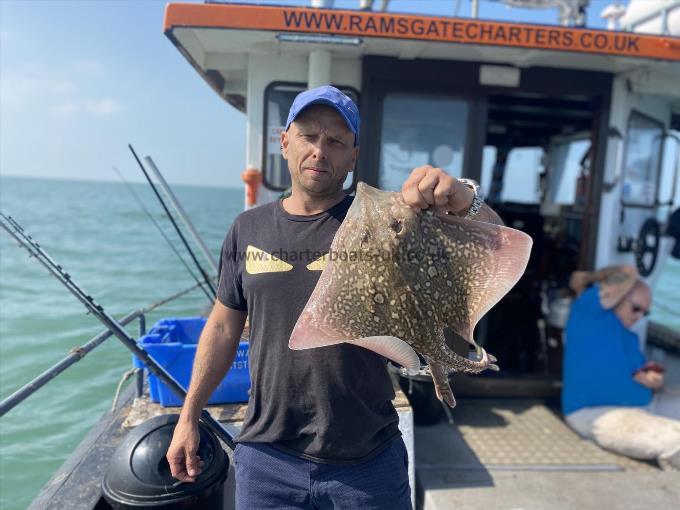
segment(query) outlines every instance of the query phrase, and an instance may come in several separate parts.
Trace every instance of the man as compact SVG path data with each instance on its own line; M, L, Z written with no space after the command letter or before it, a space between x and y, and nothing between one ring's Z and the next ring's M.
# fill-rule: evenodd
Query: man
M573 304L566 329L562 406L568 424L581 435L596 442L603 447L638 459L657 459L662 468L680 468L680 397L677 389L664 388L663 366L646 360L640 350L638 337L629 329L649 311L652 299L650 289L638 276L636 269L631 266L613 266L594 273L575 272L569 284L579 296ZM597 284L586 291L586 286L592 283Z
M237 508L411 508L406 452L398 427L398 417L391 403L395 395L382 357L368 350L347 344L300 351L288 349L288 338L323 269L319 259L328 249L353 199L342 191L345 178L354 168L358 155L359 113L354 103L337 89L327 86L299 93L291 107L285 131L281 135L281 150L291 173L292 193L288 198L244 212L235 221L223 244L218 297L199 341L190 388L167 455L173 477L191 482L200 474L200 460L196 455L198 439L197 424L201 409L233 361L247 313L250 317L249 361L252 385L248 409L235 453ZM476 219L500 222L494 212L482 205L474 189L432 166L416 168L404 184L403 195L408 204L420 209L436 205L462 216L479 209Z

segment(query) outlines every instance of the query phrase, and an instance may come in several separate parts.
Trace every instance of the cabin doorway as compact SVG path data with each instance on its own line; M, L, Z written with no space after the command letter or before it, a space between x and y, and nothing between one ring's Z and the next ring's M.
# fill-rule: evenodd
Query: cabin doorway
M381 57L365 57L363 66L361 151L357 178L385 189L398 189L410 170L425 163L444 168L455 177L469 177L480 181L486 201L499 213L507 225L530 234L535 243L526 272L516 286L477 326L475 339L498 358L502 372L472 377L454 375L458 395L532 396L557 396L561 378L562 334L568 303L563 299L571 271L593 267L604 162L604 135L607 131L611 78L610 74L542 68L521 69L521 80L516 88L480 85L481 64L468 62L406 61Z
M489 94L486 134L481 167L481 186L487 190L486 200L502 217L506 225L527 232L534 240L531 258L526 271L520 281L490 313L479 327L478 337L487 350L503 361L503 373L498 377L534 379L536 392L550 393L558 387L561 377L563 330L568 310L568 280L573 271L590 266L589 256L596 239L588 234L596 229L597 195L592 193L593 162L597 147L598 103L595 97L568 95L557 96L537 93Z

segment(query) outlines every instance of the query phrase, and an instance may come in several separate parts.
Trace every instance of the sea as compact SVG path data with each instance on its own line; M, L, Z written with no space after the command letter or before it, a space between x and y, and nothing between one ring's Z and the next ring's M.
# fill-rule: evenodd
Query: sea
M118 318L193 285L195 281L123 183L72 181L0 176L0 210L15 219L107 312ZM112 403L121 377L131 366L131 355L115 338L111 338L0 419L0 509L11 510L25 508ZM103 326L68 292L2 230L0 234L0 395L3 399L103 330ZM173 190L216 259L225 234L235 217L243 208L242 189L199 187L174 185ZM680 299L680 261L669 258L657 285L651 318L680 331L680 314L673 312ZM206 295L196 290L146 315L148 327L164 317L194 316L209 305ZM147 185L136 183L129 185L176 246L179 241ZM127 330L136 337L138 327L134 322ZM209 264L196 249L200 263L207 268ZM178 248L186 262L191 263L183 249Z

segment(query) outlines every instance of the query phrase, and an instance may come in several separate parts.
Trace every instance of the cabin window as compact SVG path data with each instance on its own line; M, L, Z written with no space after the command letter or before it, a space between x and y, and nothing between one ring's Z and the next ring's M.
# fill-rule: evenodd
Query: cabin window
M279 191L285 191L292 185L286 159L282 157L280 147L280 134L284 129L290 108L297 94L306 88L304 84L292 84L274 83L269 85L265 91L265 111L263 159L264 183L268 188ZM338 86L340 90L346 94L359 106L358 96L357 92L346 87ZM345 182L345 189L350 189L354 173L349 173Z
M673 131L665 137L664 151L661 168L662 168L660 179L658 203L669 208L668 213L671 213L670 208L674 205L680 204L680 195L678 192L678 173L680 173L680 131Z
M538 204L540 200L539 175L543 172L542 160L543 152L541 148L526 147L512 149L508 158L505 172L503 188L501 194L501 202L511 202L529 204Z
M579 183L579 178L585 175L581 164L591 145L590 139L583 138L556 142L551 147L548 203L559 205L574 205L576 201L577 188Z
M415 94L395 94L387 94L384 100L382 121L379 172L379 187L385 190L398 191L413 169L428 164L441 168L456 177L462 176L463 158L467 123L468 105L464 100L448 97L440 97Z
M494 167L497 155L497 151L496 147L490 145L486 145L483 150L482 167L480 183L481 188L480 190L484 198L488 197L491 189L492 177Z
M543 171L542 157L544 153L543 149L535 147L520 147L511 149L501 175L495 175L496 179L502 179L495 186L500 186L500 197L495 200L492 196L492 188L494 188L494 177L493 173L497 163L498 149L492 146L485 146L483 152L481 180L482 194L491 202L508 202L528 204L538 204L541 198L540 185L540 176Z
M657 121L636 112L632 112L629 121L626 139L625 155L623 173L623 182L622 201L624 205L634 206L653 207L656 200L659 168L662 145L664 135L663 124Z

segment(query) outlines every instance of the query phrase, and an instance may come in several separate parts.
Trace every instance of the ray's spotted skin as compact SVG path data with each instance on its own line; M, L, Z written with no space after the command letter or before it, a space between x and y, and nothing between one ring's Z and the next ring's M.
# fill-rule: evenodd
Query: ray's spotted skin
M360 182L357 188L357 195L333 241L327 264L304 310L294 328L289 343L291 349L304 349L346 342L364 347L380 354L412 371L420 369L419 352L428 363L438 397L453 407L456 403L448 381L448 372L478 373L486 369L498 370L494 358L474 342L473 329L481 317L507 293L522 275L528 261L532 240L528 235L510 228L452 216L435 210L416 211L404 203L401 193L380 191ZM457 354L446 345L444 334L447 326L474 346L478 359L471 360Z

